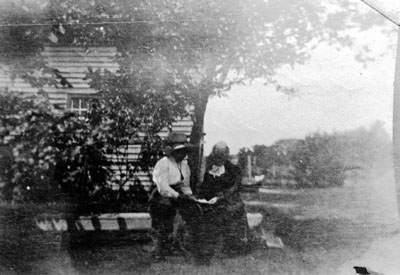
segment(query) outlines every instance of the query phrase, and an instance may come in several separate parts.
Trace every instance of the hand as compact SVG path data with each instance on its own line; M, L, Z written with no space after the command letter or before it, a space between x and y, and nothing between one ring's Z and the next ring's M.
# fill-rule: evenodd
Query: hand
M215 197L209 200L203 199L196 199L196 202L204 204L214 204L220 199L217 197Z
M196 199L196 202L204 204L209 204L209 201L205 199Z
M219 197L214 197L207 202L210 204L215 204L219 199Z

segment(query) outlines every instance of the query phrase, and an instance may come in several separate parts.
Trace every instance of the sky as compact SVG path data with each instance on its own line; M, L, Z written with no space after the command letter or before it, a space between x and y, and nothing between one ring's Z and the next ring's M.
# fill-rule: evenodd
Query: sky
M307 63L291 68L284 68L278 73L278 78L281 83L297 88L295 95L291 96L278 92L272 87L264 85L262 80L258 80L250 85L233 87L225 97L213 97L208 104L205 119L205 154L209 153L213 145L220 140L226 141L231 149L231 153L237 153L240 148L246 147L250 148L254 145L270 145L279 139L294 138L303 138L307 135L316 131L323 132L342 131L354 129L362 126L368 127L374 122L378 120L382 121L388 133L392 135L392 113L396 33L391 37L384 35L377 29L372 29L367 32L359 33L354 33L355 44L352 49L339 49L326 45L320 45L311 54L311 58ZM373 60L365 66L354 59L356 48L368 45L372 48ZM387 24L392 25L395 31L395 25L387 20Z

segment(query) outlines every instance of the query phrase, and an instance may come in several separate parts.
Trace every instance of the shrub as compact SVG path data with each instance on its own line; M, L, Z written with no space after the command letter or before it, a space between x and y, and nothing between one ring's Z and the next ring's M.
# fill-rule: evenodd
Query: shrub
M55 114L52 108L45 99L38 97L25 99L11 94L1 94L0 101L1 106L11 106L6 110L2 110L1 117L1 142L2 148L13 148L11 152L5 149L1 151L2 159L8 154L9 162L1 164L7 167L6 171L0 175L3 183L2 190L8 200L12 199L12 190L19 189L23 202L57 202L66 201L72 204L91 204L102 205L106 208L113 205L115 210L123 209L133 211L132 207L144 208L136 203L147 204L147 194L141 185L136 173L139 169L150 173L150 168L160 156L161 150L161 139L152 132L142 132L143 127L140 120L136 119L134 111L124 106L119 98L98 101L92 103L92 107L86 118L80 117L72 113ZM134 161L127 159L127 148L131 143L142 144L143 149L138 160ZM111 165L121 165L120 177L116 178L111 172ZM125 192L123 186L132 181L136 184ZM119 164L110 160L109 155L119 156ZM112 189L110 183L117 185L116 191ZM131 198L137 201L131 204Z

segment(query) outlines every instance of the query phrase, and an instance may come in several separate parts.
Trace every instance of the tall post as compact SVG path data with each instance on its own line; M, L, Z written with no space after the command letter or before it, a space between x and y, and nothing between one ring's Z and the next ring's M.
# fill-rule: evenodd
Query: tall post
M252 176L252 168L251 157L249 154L247 157L247 161L248 177L251 178Z
M394 170L396 190L398 210L399 215L400 213L400 27L398 30L398 35L397 48L395 68L394 86L393 103L393 152Z

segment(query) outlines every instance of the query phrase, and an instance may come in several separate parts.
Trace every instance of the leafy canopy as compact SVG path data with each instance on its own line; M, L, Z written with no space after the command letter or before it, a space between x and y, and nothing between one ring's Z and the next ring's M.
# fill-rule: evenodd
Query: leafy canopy
M205 84L204 91L209 93L226 89L231 84L248 78L263 77L273 82L276 69L284 65L292 65L303 62L310 56L310 49L323 41L347 46L351 46L352 40L345 30L357 28L366 29L378 23L380 18L358 12L358 3L354 1L340 0L338 5L333 5L330 1L324 2L309 0L292 1L288 0L248 0L244 1L234 0L217 1L213 0L187 0L107 1L59 0L53 1L37 0L13 1L5 1L3 11L0 18L4 24L1 28L1 49L7 53L4 58L15 64L15 56L37 53L41 46L46 43L88 46L98 45L117 46L121 54L121 64L137 73L136 77L147 77L161 84L180 84L180 88L188 93L197 92Z

